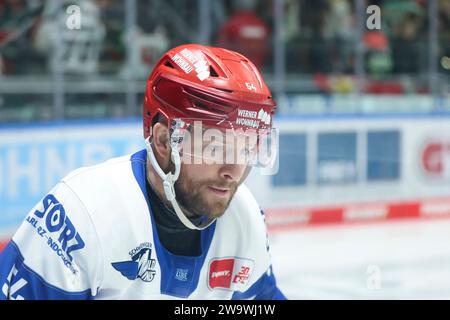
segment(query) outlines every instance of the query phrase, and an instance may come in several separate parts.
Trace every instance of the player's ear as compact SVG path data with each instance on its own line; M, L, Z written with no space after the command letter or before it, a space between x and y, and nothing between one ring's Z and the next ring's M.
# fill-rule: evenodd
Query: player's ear
M169 140L169 132L168 127L164 124L159 122L154 125L152 130L153 136L153 141L154 151L157 158L161 159L165 162L170 159L170 147L168 142Z

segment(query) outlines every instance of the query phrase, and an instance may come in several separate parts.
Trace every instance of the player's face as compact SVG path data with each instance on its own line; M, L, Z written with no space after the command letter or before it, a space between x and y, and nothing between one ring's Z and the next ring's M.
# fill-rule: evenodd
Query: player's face
M224 213L232 199L238 187L243 180L247 167L247 161L223 161L227 159L238 160L237 155L248 155L246 151L256 143L249 139L244 139L240 136L236 136L231 132L222 131L205 126L198 127L194 126L190 135L185 136L182 149L182 164L179 178L175 184L175 191L178 204L186 211L191 214L207 216L211 218L220 217ZM202 140L195 140L191 138L198 138L195 133L196 129L200 130ZM245 160L245 157L239 159Z
M216 218L222 216L232 199L238 187L242 182L247 169L246 165L228 164L221 165L217 164L182 164L180 176L175 185L175 190L178 203L191 214L207 216L211 218Z

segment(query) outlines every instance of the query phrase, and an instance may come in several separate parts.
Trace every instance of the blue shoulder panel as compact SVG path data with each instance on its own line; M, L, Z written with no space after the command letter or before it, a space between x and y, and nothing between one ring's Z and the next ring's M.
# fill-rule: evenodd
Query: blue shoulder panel
M45 300L49 299L58 300L83 300L92 299L91 290L79 292L68 292L49 284L40 276L36 273L24 263L24 258L17 246L12 240L0 254L0 300L4 300L8 299L15 300Z
M233 300L253 299L258 300L285 300L287 299L277 286L275 277L272 271L272 266L263 274L258 281L253 284L247 291L243 292L235 292L232 297Z

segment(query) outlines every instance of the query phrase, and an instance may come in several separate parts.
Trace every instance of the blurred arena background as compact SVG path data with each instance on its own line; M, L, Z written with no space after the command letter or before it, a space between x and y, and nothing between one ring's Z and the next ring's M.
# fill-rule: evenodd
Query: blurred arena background
M140 115L146 80L155 62L168 48L185 43L200 43L225 47L244 53L260 68L278 103L278 111L274 123L280 130L279 170L274 176L261 175L256 171L249 176L248 184L266 212L275 270L281 287L290 299L450 298L450 160L450 0L213 0L0 0L0 243L8 240L32 207L61 178L75 168L100 162L111 157L133 152L143 147Z

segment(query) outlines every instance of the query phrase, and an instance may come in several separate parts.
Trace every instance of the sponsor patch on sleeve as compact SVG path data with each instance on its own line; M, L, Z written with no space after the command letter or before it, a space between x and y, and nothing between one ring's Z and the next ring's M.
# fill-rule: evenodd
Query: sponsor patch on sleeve
M220 258L211 260L209 265L208 282L208 286L211 290L217 288L235 291L241 291L246 288L252 272L254 268L254 262L248 259L232 257L233 258Z

